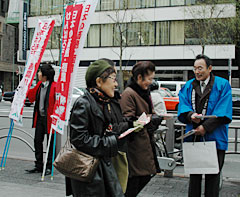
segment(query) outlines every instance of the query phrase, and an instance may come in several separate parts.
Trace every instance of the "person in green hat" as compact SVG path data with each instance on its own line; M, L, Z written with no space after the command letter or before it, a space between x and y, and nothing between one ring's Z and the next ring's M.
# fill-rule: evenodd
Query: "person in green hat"
M119 103L114 97L115 90L118 85L116 78L116 71L109 63L103 60L97 60L90 65L86 73L85 78L87 86L87 90L84 95L79 97L75 102L73 106L69 123L70 129L70 141L78 150L94 156L100 159L99 165L95 175L90 183L83 182L68 178L66 178L66 194L76 196L96 196L103 197L107 196L116 197L123 197L124 193L111 160L111 158L116 156L119 150L125 143L125 138L119 139L119 135L128 129L133 127L133 123L129 118L127 122L123 120L121 109Z

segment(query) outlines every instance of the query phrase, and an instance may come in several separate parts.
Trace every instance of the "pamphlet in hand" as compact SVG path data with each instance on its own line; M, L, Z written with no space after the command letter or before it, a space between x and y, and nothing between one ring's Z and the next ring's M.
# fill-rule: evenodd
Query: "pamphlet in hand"
M193 129L189 131L181 136L175 139L177 140L181 140L185 138L194 134L195 134L196 131Z
M140 125L136 127L132 128L129 129L121 134L118 139L120 139L131 133L136 130L149 123L150 121L150 117L147 116L145 112L143 112L141 116L138 118L137 123L141 124Z
M217 116L215 115L195 115L195 117L203 120L203 119L212 118L217 118Z

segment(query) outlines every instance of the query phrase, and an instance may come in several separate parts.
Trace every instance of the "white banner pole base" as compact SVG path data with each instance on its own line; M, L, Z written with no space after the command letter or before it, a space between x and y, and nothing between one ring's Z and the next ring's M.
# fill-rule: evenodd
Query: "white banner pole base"
M41 181L44 181L44 179L46 168L47 160L49 151L50 145L52 134L52 128L51 126L50 133L50 134L48 142L47 150L45 158L43 171Z

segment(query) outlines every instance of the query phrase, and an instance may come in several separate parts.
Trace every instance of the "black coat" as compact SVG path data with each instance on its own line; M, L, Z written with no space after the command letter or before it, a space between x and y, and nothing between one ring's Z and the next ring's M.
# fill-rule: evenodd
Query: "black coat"
M119 182L111 161L111 157L116 156L118 151L118 146L117 139L114 134L108 136L104 135L105 128L104 127L104 123L105 121L103 113L99 105L90 93L86 92L83 96L79 97L74 104L72 111L70 122L70 141L77 149L94 156L100 158L100 163L94 178L91 183L86 183L75 180L66 177L66 194L70 196L73 192L79 196L88 197L86 196L109 197L120 197L124 196L121 186ZM127 126L127 122L124 122L118 126L118 130L126 130ZM117 113L121 112L119 105L119 110L114 109ZM113 106L117 107L116 102ZM121 117L121 114L118 115Z

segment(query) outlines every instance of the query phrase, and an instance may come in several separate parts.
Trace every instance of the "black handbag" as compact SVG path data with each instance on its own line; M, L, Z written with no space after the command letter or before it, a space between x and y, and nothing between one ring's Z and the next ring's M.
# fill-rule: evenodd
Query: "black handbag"
M92 156L78 150L71 144L69 137L68 137L66 142L64 146L62 147L53 164L56 169L61 173L67 177L78 180L84 182L91 182L92 179L96 172L97 168L99 164L99 159L96 158Z

